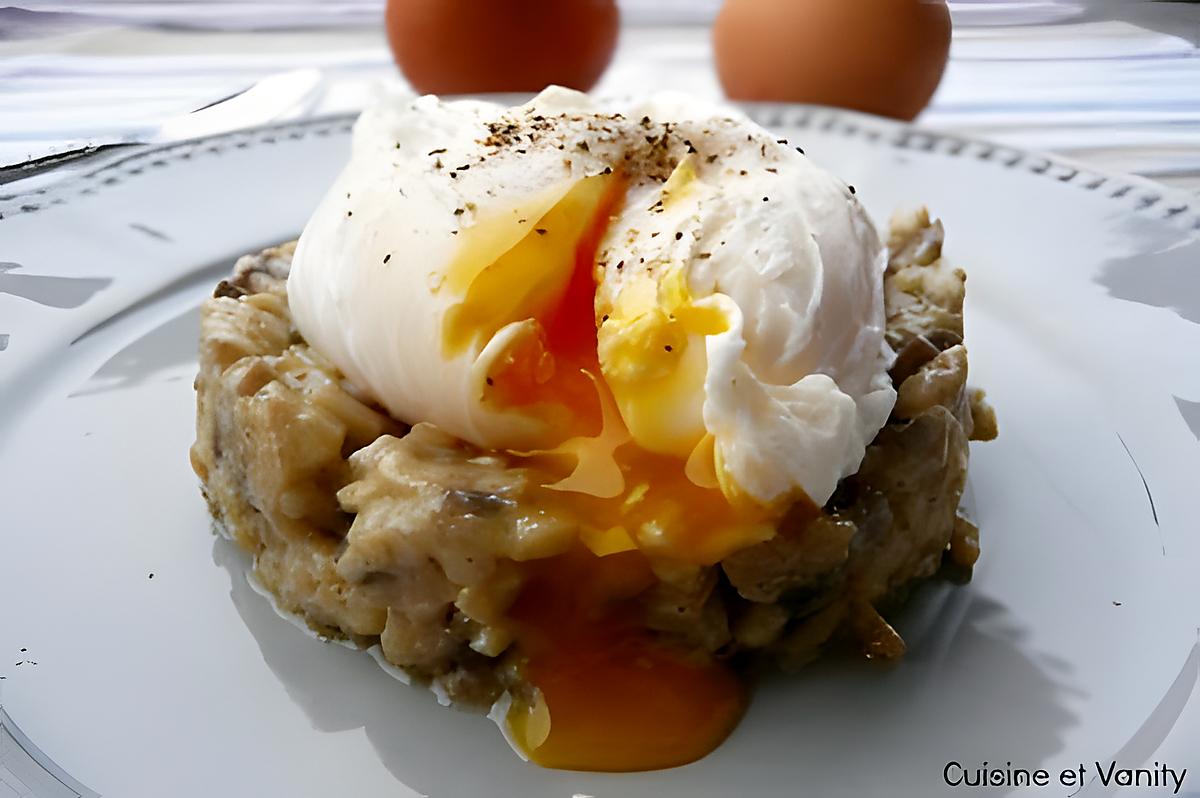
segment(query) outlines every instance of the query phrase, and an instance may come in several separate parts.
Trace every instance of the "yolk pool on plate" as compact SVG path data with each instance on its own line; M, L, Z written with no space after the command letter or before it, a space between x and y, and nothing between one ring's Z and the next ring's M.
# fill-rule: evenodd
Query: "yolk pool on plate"
M581 770L628 771L680 766L706 755L728 735L743 712L746 688L726 665L655 639L640 623L631 600L656 581L643 556L633 551L600 558L580 547L564 555L538 562L512 612L519 626L516 638L527 661L524 674L539 692L532 702L514 702L507 718L512 735L534 762L547 767Z
M583 178L557 196L517 242L489 263L461 260L446 281L463 296L446 316L443 341L450 352L486 344L501 328L518 325L486 376L484 402L506 410L518 409L546 420L550 429L546 450L512 455L535 470L558 476L537 493L538 500L580 520L580 544L567 554L525 564L528 580L513 609L517 651L535 695L514 704L507 719L513 736L533 760L547 767L618 771L671 767L698 759L716 747L733 728L744 707L744 687L727 665L657 637L642 624L638 595L656 583L648 556L709 566L737 549L772 537L777 511L729 499L714 480L695 479L695 473L712 470L711 439L691 440L669 428L687 400L698 413L706 361L704 337L727 329L716 309L691 302L682 270L667 274L660 284L630 282L609 315L596 319L596 253L610 220L623 201L627 185L620 173ZM593 491L571 470L574 453L582 470L591 444L603 448L620 485Z

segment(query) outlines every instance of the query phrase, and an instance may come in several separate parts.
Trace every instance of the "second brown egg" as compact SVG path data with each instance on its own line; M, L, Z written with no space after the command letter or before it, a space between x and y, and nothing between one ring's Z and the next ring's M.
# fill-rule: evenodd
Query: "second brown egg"
M807 102L854 109L909 121L928 104L940 81L947 62L951 37L951 19L944 0L726 0L714 27L713 38L718 74L726 93L733 99Z

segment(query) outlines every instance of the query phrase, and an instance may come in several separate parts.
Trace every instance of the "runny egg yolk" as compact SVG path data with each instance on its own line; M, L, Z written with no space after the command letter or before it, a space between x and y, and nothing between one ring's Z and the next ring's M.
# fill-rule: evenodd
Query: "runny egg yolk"
M704 435L700 415L706 365L705 338L728 329L718 306L689 297L683 268L664 263L657 280L641 275L622 287L614 305L596 319L596 251L628 187L620 173L582 178L549 205L512 247L486 265L466 255L448 273L447 285L461 297L445 318L445 347L452 352L504 343L487 372L481 400L492 408L529 413L546 423L545 446L536 452L511 453L536 470L562 477L545 485L539 499L580 519L580 545L568 555L527 563L527 581L512 613L517 622L516 644L536 697L515 703L507 718L512 735L533 760L548 767L601 770L641 770L686 764L708 753L730 732L744 706L742 685L726 665L658 638L643 626L636 597L655 583L650 559L711 565L737 549L772 537L777 512L726 495L715 476L711 438ZM679 194L694 175L686 161L663 189ZM610 478L579 473L594 467Z
M486 378L483 402L499 408L529 408L548 422L547 440L556 442L567 435L593 436L599 432L602 419L596 387L588 374L599 374L593 308L595 285L592 273L594 254L609 218L624 194L624 182L616 176L603 175L579 181L539 219L522 221L530 231L498 259L480 269L477 264L465 259L450 272L451 284L465 284L464 300L450 311L446 320L446 343L453 351L483 343L502 328L513 325L514 331Z
M656 581L644 557L633 551L600 558L581 546L566 554L532 563L525 587L512 610L522 654L527 658L524 677L537 688L535 696L514 699L507 718L510 734L532 760L545 767L580 770L623 771L649 770L686 764L708 753L723 741L739 719L745 705L745 688L735 674L722 664L657 639L638 622L635 598Z

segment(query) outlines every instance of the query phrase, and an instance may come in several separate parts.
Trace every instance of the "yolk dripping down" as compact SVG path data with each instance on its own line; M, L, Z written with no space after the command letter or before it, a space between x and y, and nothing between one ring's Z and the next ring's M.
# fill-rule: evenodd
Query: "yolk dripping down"
M515 700L507 718L511 735L536 763L546 767L581 770L630 771L673 767L696 760L718 746L737 723L745 703L745 688L729 668L655 638L639 622L634 598L656 582L643 555L633 551L600 558L581 546L562 556L531 563L526 586L512 610L522 654L527 658L524 675L538 690L532 700Z
M634 597L655 583L646 554L705 566L775 533L772 512L727 498L716 482L693 479L691 461L711 452L711 440L683 441L668 428L687 397L696 408L705 368L704 337L726 329L716 309L690 302L681 270L657 283L630 283L597 336L595 267L597 249L625 194L626 180L617 174L582 178L545 211L515 245L487 265L460 261L447 280L463 297L446 318L445 341L450 352L484 344L506 326L515 331L487 374L484 403L498 409L526 411L548 422L547 444L542 452L523 456L531 467L567 477L568 441L608 436L623 486L616 494L546 488L540 497L548 505L564 508L581 521L580 546L570 554L527 564L529 580L515 607L516 643L537 698L511 708L509 727L534 761L549 767L602 770L640 770L685 764L710 752L731 731L744 705L742 685L725 665L658 640L643 626Z

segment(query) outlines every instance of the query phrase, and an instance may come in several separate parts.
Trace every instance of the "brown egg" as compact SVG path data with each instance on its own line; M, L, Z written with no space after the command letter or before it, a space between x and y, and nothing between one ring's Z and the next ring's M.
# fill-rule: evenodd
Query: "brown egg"
M591 89L610 62L618 34L619 13L613 0L388 0L386 14L387 37L395 58L408 81L420 92L444 94L511 91L537 91L552 83L582 90Z
M948 57L951 34L950 15L944 0L726 0L713 30L714 46L719 78L727 94L734 99L796 101L849 108L906 120L914 118L928 103L940 81Z

